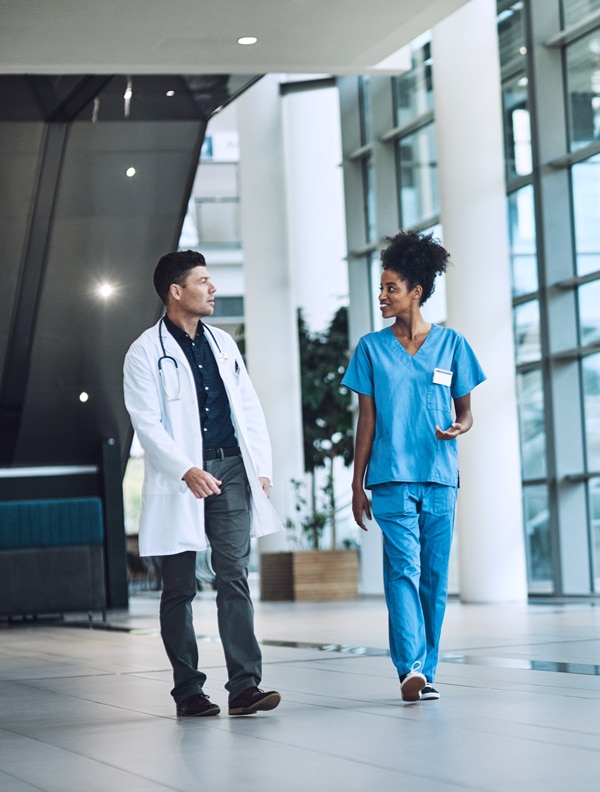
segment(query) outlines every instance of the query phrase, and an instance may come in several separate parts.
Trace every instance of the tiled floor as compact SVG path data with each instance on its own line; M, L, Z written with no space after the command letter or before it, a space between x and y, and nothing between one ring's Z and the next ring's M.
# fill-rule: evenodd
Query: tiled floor
M261 792L307 790L406 792L588 792L600 787L600 608L588 603L500 606L467 606L451 601L447 612L438 677L441 701L402 705L397 680L387 653L386 614L382 599L340 603L256 603L256 631L264 646L264 687L280 689L283 699L278 710L244 718L176 719L170 695L170 673L157 629L157 595L133 596L129 613L109 614L113 630L44 624L0 626L0 792L194 792L198 790ZM213 594L205 593L194 604L203 666L209 675L207 691L215 702L226 706L224 663L216 629Z

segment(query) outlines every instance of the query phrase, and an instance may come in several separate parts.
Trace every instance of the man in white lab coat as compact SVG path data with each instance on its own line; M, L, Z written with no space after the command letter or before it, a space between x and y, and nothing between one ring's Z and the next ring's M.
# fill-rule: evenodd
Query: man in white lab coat
M162 256L154 272L154 287L166 307L166 314L131 345L124 362L124 401L144 452L145 466L139 533L140 556L160 556L163 587L160 608L161 635L173 670L174 685L172 692L178 717L218 715L220 710L202 690L207 676L198 669L198 649L192 617L192 601L196 593L195 565L196 553L210 545L217 595L218 624L228 672L229 715L244 715L275 708L280 703L280 693L258 689L261 679L261 652L254 634L253 611L247 580L251 538L283 529L268 496L272 477L271 450L264 415L237 346L230 334L203 324L202 319L213 314L215 291L202 253L184 250Z

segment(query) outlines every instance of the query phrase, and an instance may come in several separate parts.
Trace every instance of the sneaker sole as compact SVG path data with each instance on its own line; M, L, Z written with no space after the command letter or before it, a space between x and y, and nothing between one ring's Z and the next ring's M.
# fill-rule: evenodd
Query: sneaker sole
M259 711L269 711L275 709L279 704L281 700L281 696L277 693L274 693L261 699L248 707L238 707L229 709L229 714L230 716L254 714Z
M440 694L438 693L436 694L428 694L422 695L420 696L420 700L425 701L431 701L436 700L436 701L440 699Z
M402 700L406 702L416 702L421 700L421 691L423 687L425 687L426 682L421 676L415 676L405 681L401 688Z

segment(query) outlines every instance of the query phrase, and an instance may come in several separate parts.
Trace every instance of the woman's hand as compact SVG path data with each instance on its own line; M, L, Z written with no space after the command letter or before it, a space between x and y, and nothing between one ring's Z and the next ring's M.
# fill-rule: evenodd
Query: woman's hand
M363 519L363 512L369 521L372 519L370 503L363 488L362 487L353 491L352 502L352 510L355 521L364 532L368 530L365 525Z
M462 427L461 423L455 422L447 429L443 430L436 424L436 436L438 440L450 440L456 438L462 431Z
M456 420L452 423L448 429L443 430L441 427L436 425L436 436L438 440L446 441L454 439L459 435L468 431L471 427L473 422L473 418L471 410L471 397L469 393L464 396L454 400L455 416Z

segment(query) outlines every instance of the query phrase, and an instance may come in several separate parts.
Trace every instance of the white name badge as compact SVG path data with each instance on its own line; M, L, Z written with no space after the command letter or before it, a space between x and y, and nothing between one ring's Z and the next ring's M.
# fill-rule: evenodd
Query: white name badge
M438 368L434 368L433 383L443 385L449 387L452 381L452 371L445 370Z

